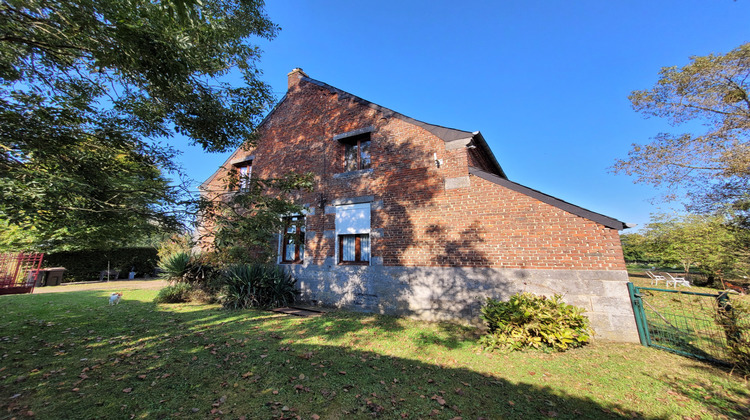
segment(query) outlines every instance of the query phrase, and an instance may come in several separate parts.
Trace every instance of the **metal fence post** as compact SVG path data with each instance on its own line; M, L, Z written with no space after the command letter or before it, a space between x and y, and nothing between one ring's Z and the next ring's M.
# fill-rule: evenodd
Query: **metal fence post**
M640 295L636 293L636 288L632 282L628 282L627 285L631 301L639 336L642 345L648 347L650 344L650 338L648 332L648 327L646 322L645 313Z

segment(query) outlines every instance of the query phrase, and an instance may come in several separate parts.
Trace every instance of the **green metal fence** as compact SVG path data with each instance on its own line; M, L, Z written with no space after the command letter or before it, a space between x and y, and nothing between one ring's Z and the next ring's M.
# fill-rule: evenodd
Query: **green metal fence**
M714 294L688 291L681 289L664 289L637 286L627 283L642 345L654 347L680 354L723 364L730 364L732 360L727 340L738 340L736 325L729 325L727 314L731 309L728 293L724 292Z

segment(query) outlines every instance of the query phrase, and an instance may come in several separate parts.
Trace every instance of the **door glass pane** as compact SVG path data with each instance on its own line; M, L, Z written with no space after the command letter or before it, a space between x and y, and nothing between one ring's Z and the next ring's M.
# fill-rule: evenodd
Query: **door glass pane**
M286 247L285 260L288 261L293 261L295 258L295 244L293 239L289 238L286 242Z

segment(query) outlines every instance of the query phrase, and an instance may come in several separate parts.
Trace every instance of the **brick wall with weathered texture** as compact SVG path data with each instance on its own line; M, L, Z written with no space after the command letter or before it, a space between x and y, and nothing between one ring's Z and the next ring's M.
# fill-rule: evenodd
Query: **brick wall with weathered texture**
M297 196L311 210L306 219L306 251L304 264L289 267L297 274L304 296L311 301L382 312L408 314L430 319L476 317L476 296L492 295L507 298L508 293L526 290L542 293L562 293L573 303L582 304L595 321L600 337L632 341L634 328L624 285L627 280L618 231L468 173L471 165L493 172L493 160L478 147L467 147L470 139L447 143L426 129L334 89L293 73L287 95L260 127L255 148L238 150L227 162L253 155L253 177L278 177L291 170L314 173L315 191ZM372 256L370 267L337 266L335 252L335 205L351 202L371 202ZM372 169L345 173L344 168L344 145L333 136L364 129L370 130ZM203 186L205 194L223 189L221 170Z

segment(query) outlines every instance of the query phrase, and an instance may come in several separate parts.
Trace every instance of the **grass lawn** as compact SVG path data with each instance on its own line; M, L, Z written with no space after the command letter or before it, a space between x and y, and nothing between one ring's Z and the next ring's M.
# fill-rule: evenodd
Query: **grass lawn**
M748 418L750 399L747 382L716 367L662 351L626 344L599 343L561 354L527 353L495 354L479 351L473 329L447 324L425 323L391 317L335 312L317 318L302 318L259 311L225 311L214 305L157 305L152 302L158 290L129 290L119 306L107 305L107 291L90 290L34 295L0 296L0 419L33 417L42 419L89 418L262 418L345 419L352 418L468 419L527 418Z

